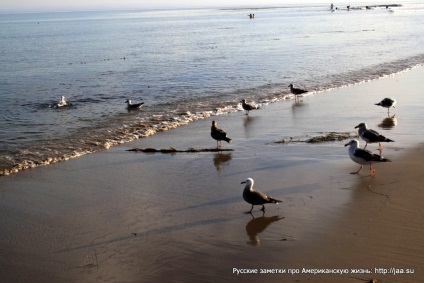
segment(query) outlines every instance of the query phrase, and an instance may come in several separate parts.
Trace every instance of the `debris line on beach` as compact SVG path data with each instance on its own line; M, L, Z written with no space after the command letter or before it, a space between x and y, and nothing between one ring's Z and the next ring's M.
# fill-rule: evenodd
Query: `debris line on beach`
M310 137L307 136L303 138L292 138L294 137L286 138L281 139L283 140L276 141L273 143L284 143L282 144L289 143L319 143L337 141L342 141L351 138L356 137L357 135L350 132L320 132L318 136Z
M157 153L155 152L162 153L183 153L183 152L187 153L206 152L216 152L229 151L233 151L233 149L212 148L198 149L193 148L189 148L186 150L178 150L174 148L171 147L166 149L145 148L134 148L126 150L127 151L137 152L152 153Z

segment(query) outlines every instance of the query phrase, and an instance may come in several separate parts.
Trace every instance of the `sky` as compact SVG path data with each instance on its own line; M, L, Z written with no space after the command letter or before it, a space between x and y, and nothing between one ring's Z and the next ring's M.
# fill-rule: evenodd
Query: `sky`
M241 0L156 0L0 0L0 12L30 12L53 11L70 11L93 10L119 10L132 9L155 8L187 8L210 7L218 7L239 6L250 7L258 6L262 7L288 4L305 3L325 3L328 1L322 0ZM346 3L347 0L339 0L334 3Z

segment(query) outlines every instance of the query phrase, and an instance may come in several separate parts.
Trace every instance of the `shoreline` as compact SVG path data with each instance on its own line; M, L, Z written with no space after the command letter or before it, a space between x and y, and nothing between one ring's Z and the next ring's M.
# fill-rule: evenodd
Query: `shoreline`
M196 121L185 126L90 155L0 178L0 208L2 212L0 224L0 271L4 280L14 282L40 281L63 282L160 282L265 280L271 282L306 282L313 280L359 282L373 278L387 282L403 281L418 282L423 276L423 240L421 236L424 228L421 205L422 163L424 151L420 92L424 71L422 67L402 74L327 92L303 97L300 104L287 101L270 104L259 110L251 111L249 117L239 112ZM344 141L316 144L276 144L281 138L301 137L323 131L352 131L359 122L367 122L371 128L377 129L396 142L383 145L383 155L394 162L375 165L376 175L369 177L366 167L357 175L348 174L358 166L349 159ZM281 269L324 268L334 269L413 268L414 274L393 276L378 274L345 274L341 275L309 274L234 274L233 268ZM179 149L213 147L216 143L210 136L210 124L213 119L229 134L234 143L222 145L234 152L165 154L157 153L133 153L124 150L135 147L175 148ZM239 183L249 177L255 179L255 188L284 202L277 205L267 205L264 216L256 206L252 216L243 213L251 207L241 197L243 186ZM396 115L396 124L386 129L379 126L387 117L387 109L372 105L387 96L394 96L399 104L390 112ZM375 151L375 144L366 148Z
M1 157L0 177L7 176L43 166L47 166L83 156L97 153L115 147L135 142L138 140L148 138L162 132L177 129L188 125L194 122L219 116L243 112L240 104L230 104L236 101L227 101L214 110L201 109L200 112L191 113L185 107L172 114L168 118L157 124L149 120L145 123L139 123L133 124L125 122L127 127L111 129L118 135L109 137L103 136L99 139L90 140L88 136L86 141L82 141L68 146L68 150L62 152L58 155L53 155L43 159L38 159L39 152L48 151L52 152L59 151L59 147L52 147L48 150L37 146L33 147L29 146L21 148L17 148L16 151L23 152L28 152L27 156L16 158L13 154L8 157ZM359 81L349 81L346 85L331 87L331 85L321 86L317 88L311 89L309 95L319 95L324 93L337 91L370 82L382 80L389 77L396 76L421 68L422 64L417 64L398 71L394 73L386 74L384 65L380 66L381 70L375 73L371 72L375 68L368 68L359 71L362 72L367 71L367 77ZM258 106L266 107L270 104L279 103L294 99L288 90L284 90L277 95L266 94L258 97L259 99ZM387 64L399 63L404 60L398 60ZM421 58L423 55L417 55L409 58ZM37 154L31 154L32 151L37 152ZM96 133L100 136L104 134ZM67 136L65 140L70 139Z

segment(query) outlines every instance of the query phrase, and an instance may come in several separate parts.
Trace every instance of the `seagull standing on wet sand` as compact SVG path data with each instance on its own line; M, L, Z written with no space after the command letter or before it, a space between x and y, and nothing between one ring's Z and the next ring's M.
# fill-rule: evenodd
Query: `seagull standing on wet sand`
M212 138L216 140L217 142L217 149L221 148L221 141L223 140L229 143L231 142L231 140L228 136L227 138L227 133L221 129L218 128L217 125L216 121L212 121L211 134Z
M395 142L392 140L387 138L376 131L368 128L366 123L361 123L354 128L358 128L358 133L361 138L366 142L366 144L364 148L365 149L368 143L377 143L378 141L379 145L378 150L382 150L381 142Z
M255 110L259 108L259 107L256 106L251 104L246 103L246 100L244 99L240 102L242 103L242 107L245 111L246 109L246 115L248 115L250 110Z
M247 202L252 205L251 210L245 213L251 213L254 205L262 205L262 207L261 211L265 211L265 207L264 204L269 203L275 203L277 204L283 201L272 198L261 192L257 191L256 192L253 188L254 181L252 178L248 178L244 181L240 183L242 184L246 184L244 189L243 192L243 199Z
M290 88L290 92L295 95L295 101L296 99L299 95L300 95L304 93L306 93L309 91L297 88L294 88L293 84L290 84L288 87Z
M389 112L390 107L391 107L395 108L396 102L396 100L391 98L384 98L383 100L378 103L374 104L376 105L384 107L388 109L388 114Z
M141 108L144 104L144 102L139 103L135 104L134 105L130 99L127 99L126 101L127 105L127 109L129 110L133 109L137 109Z
M349 146L349 151L348 149L349 156L351 160L361 165L361 166L358 171L354 172L351 172L351 174L358 174L359 172L363 167L363 165L369 164L370 166L370 175L373 175L376 171L372 167L372 163L387 162L391 162L391 160L385 158L377 154L375 154L367 150L359 148L359 141L357 140L352 140L344 146Z

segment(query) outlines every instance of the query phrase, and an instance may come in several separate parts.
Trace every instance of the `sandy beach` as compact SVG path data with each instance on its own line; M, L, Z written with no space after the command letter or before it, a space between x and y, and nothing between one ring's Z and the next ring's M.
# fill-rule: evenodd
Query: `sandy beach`
M0 282L259 282L368 282L371 278L383 282L421 282L424 277L424 244L423 173L424 147L423 111L424 67L377 80L302 97L299 105L292 100L268 104L246 116L243 112L215 116L105 151L0 178ZM396 142L383 144L383 155L393 162L375 165L376 174L370 177L367 166L357 175L348 174L360 167L349 159L345 143L349 140L311 144L299 141L328 132L355 132L354 126L365 122ZM211 148L217 144L209 135L212 119L234 140L222 146L235 151L218 153L184 153L172 154L127 152L132 148ZM255 188L284 202L277 204L268 204L264 214L255 206L252 215L243 213L251 208L242 198L243 182L248 177L255 179ZM385 97L393 97L399 102L388 117L387 109L373 105ZM377 153L373 143L366 148Z

